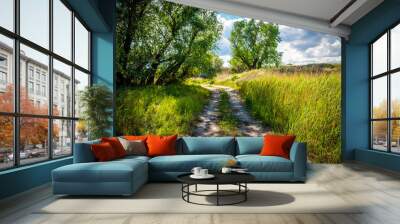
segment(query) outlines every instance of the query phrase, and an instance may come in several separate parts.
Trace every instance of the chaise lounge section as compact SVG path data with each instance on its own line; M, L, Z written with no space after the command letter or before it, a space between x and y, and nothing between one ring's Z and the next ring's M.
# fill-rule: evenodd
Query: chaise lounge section
M97 162L91 150L91 145L99 143L101 141L90 141L92 142L80 143L75 144L74 159L74 163L53 170L52 177L53 193L56 194L79 195L132 195L142 186L148 181L148 163L149 157L143 156L128 156L121 159L105 162Z
M149 181L155 182L168 181L176 181L176 177L181 174L190 172L192 168L198 166L206 168L213 172L217 172L231 160L236 160L241 167L246 169L256 177L256 181L263 182L302 182L306 181L306 143L295 142L292 146L289 159L273 156L259 156L260 151L263 145L263 137L182 137L177 140L176 149L177 155L159 156L151 158L146 156L128 156L121 159L105 162L97 162L91 150L91 144L100 143L96 141L75 144L74 163L53 170L53 194L80 195L132 195L142 186Z

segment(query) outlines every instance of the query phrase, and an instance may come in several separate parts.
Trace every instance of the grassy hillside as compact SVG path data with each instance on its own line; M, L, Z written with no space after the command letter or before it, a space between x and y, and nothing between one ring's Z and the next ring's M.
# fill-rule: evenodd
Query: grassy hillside
M116 123L119 134L145 134L147 133L165 135L173 134L186 135L190 135L191 130L191 126L201 112L208 99L209 91L199 86L182 84L175 84L164 86L152 86L124 89L119 91L117 97Z
M315 73L307 72L295 72L290 74L282 71L255 70L238 75L236 82L232 82L239 88L242 97L254 115L272 128L274 132L296 134L297 140L307 142L308 146L308 158L314 162L331 162L335 163L340 161L340 124L341 120L340 95L340 71L334 72Z
M301 65L297 66L293 65L287 65L276 68L253 70L237 74L232 74L225 72L218 74L211 82L218 85L223 85L235 88L239 88L239 84L244 81L262 78L265 76L275 75L284 76L291 76L301 74L312 76L326 75L333 74L340 74L340 64L310 64L308 65Z

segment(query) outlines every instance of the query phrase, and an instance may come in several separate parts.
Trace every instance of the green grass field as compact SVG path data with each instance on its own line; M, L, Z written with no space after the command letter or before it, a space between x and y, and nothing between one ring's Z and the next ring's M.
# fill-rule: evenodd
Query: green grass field
M116 123L119 134L151 134L168 135L172 134L187 135L191 135L191 126L202 111L204 106L208 101L209 91L199 86L184 84L174 84L165 86L151 86L132 88L119 90L117 97Z
M232 88L237 89L239 88L238 83L239 78L240 80L240 75L244 75L242 74L237 74L233 75L225 75L217 76L217 77L213 79L213 84L227 86Z
M205 84L213 84L230 86L239 89L240 93L251 113L266 125L272 128L273 132L283 134L295 134L298 141L305 141L308 145L308 159L314 162L331 163L340 162L340 138L341 110L340 106L341 96L341 89L340 66L309 67L300 68L296 67L286 67L277 69L255 70L233 75L227 74L211 79L194 78L187 80L182 84L176 84L164 86L148 86L119 90L117 100L116 124L119 134L143 134L147 133L165 135L173 134L186 135L191 135L191 127L196 121L198 116L202 111L210 96L209 91L199 86ZM221 135L238 135L238 120L234 117L229 101L229 97L226 92L222 92L218 108L219 114L218 124L221 130Z
M273 132L284 134L295 134L298 141L305 141L308 145L308 159L314 162L333 163L340 162L340 136L341 110L340 106L341 96L341 80L339 71L328 73L315 74L295 72L290 75L286 75L281 72L264 70L257 70L244 74L240 74L237 83L242 97L251 111L253 115L272 128Z

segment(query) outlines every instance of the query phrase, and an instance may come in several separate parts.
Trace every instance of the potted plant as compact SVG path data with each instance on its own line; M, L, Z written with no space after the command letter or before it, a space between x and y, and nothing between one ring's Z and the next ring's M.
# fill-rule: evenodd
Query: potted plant
M88 136L89 139L97 139L105 136L109 136L109 130L112 124L111 120L112 112L112 93L105 85L96 84L85 88L80 94L80 106L82 109L82 116L84 123L87 128Z

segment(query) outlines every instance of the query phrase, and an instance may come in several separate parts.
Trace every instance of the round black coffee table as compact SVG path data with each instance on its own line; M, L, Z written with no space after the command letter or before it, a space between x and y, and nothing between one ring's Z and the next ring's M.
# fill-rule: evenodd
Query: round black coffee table
M190 177L191 173L188 174L184 174L177 177L177 180L182 183L182 199L189 203L201 205L215 205L219 206L228 205L232 205L244 202L247 200L247 194L249 190L246 184L255 180L254 176L250 174L237 173L221 174L223 173L212 174L216 176L211 179L194 179ZM216 197L216 204L207 204L197 203L190 200L190 196ZM229 203L221 203L221 197L231 197L234 196L240 196L240 200ZM213 190L198 190L197 185L215 185L217 189ZM238 190L228 190L220 189L220 185L234 185L238 186ZM195 190L190 192L190 186L195 186ZM215 192L215 194L205 194L210 192Z

